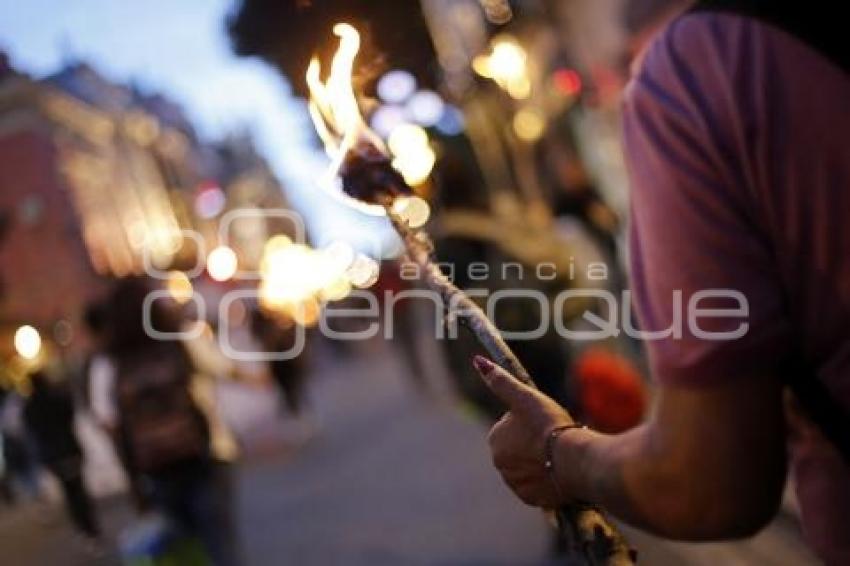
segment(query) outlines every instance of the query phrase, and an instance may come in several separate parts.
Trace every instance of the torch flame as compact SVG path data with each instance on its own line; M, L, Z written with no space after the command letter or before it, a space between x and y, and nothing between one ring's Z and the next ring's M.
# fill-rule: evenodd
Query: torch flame
M381 138L367 126L361 113L352 83L354 61L360 49L360 33L348 23L336 23L333 28L333 34L340 38L339 46L333 57L327 79L323 82L321 78L321 64L316 56L311 59L306 74L306 80L310 94L308 110L316 130L331 161L327 182L333 180L338 173L348 151L364 141L385 154L390 154ZM382 216L386 214L383 207L365 203L348 197L333 189L330 193L350 206L368 214ZM428 219L428 204L414 196L398 198L398 206L406 211L417 209L421 224ZM408 206L408 201L415 201L415 207ZM433 159L428 165L428 172L433 164ZM324 182L322 186L326 187L332 183Z
M332 60L329 76L324 83L320 78L321 66L317 56L312 58L307 70L306 79L310 93L309 112L317 132L324 144L326 152L332 160L331 174L336 174L347 151L352 148L359 138L365 137L378 148L385 152L383 143L366 125L359 108L352 84L353 64L360 48L360 34L354 27L346 23L338 23L333 28L333 33L340 38L339 47Z

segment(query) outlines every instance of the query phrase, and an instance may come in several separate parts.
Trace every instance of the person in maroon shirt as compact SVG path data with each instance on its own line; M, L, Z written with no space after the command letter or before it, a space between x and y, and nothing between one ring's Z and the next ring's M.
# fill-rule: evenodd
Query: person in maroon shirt
M624 521L663 536L692 541L750 536L767 523L780 505L789 459L801 507L805 536L827 564L850 564L850 476L846 448L850 402L850 77L846 66L823 52L831 37L814 32L812 43L767 19L720 10L702 10L677 17L652 42L627 90L624 111L624 142L632 185L630 254L633 300L643 330L666 330L674 319L675 294L681 292L684 305L704 290L727 290L736 294L704 298L698 328L687 322L680 336L671 334L646 341L650 365L659 386L655 409L645 423L621 435L605 435L579 428L557 429L570 421L559 406L481 357L474 363L485 381L510 409L489 436L495 466L518 496L528 504L549 507L574 499L596 502ZM817 2L799 8L803 17L828 19L827 10ZM555 472L546 472L546 439L556 430L551 456ZM733 332L735 339L712 339L709 333Z

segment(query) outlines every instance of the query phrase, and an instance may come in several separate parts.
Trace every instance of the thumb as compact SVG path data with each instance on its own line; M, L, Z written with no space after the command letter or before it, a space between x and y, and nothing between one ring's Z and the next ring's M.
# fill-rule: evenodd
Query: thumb
M492 392L513 411L517 413L525 413L531 411L538 403L536 391L520 381L507 371L483 356L477 355L473 358L473 365L480 375L485 383Z

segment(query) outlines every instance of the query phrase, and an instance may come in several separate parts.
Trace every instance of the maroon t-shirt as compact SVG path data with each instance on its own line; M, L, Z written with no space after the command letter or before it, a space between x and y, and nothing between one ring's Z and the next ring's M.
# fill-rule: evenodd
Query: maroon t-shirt
M767 24L730 14L694 13L677 19L655 39L627 93L624 111L626 155L633 185L630 251L636 310L644 330L668 328L673 320L674 292L680 289L685 306L692 294L705 289L732 289L744 294L750 314L745 318L723 317L700 320L699 327L711 331L734 331L746 322L745 335L735 340L708 340L695 336L685 321L683 337L648 341L649 358L655 375L663 383L696 387L768 373L779 375L788 353L795 349L812 365L812 379L820 379L831 394L850 414L850 80L845 72L795 37ZM791 451L806 535L814 548L827 562L850 564L850 472L835 449L816 435L792 435ZM700 308L736 307L738 301L718 298L701 301Z

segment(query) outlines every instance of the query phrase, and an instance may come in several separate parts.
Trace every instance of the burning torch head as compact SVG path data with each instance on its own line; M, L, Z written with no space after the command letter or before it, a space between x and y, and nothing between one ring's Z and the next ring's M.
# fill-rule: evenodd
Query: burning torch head
M361 114L351 81L354 61L360 47L360 38L357 30L347 24L342 23L334 26L334 32L340 39L340 46L332 62L328 78L323 82L320 77L320 63L315 57L308 68L306 78L311 95L308 109L317 131L325 146L326 151L333 161L331 170L341 178L345 194L362 203L382 206L390 204L398 197L411 196L413 192L400 173L393 168L389 153L381 139L366 125Z
M397 197L410 196L414 193L400 173L391 164L387 154L373 144L366 141L357 144L347 151L339 170L343 190L349 196L357 200L371 204L384 205L391 204Z

